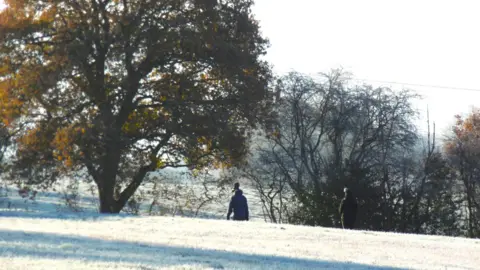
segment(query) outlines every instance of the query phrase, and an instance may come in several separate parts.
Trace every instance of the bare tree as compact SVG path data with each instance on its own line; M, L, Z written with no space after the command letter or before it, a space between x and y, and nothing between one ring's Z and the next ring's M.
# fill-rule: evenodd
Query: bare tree
M461 224L454 176L445 156L437 148L434 123L432 128L427 114L428 131L426 137L420 136L413 122L417 114L410 103L419 96L407 90L397 92L387 88L377 88L367 85L351 85L346 73L334 69L330 74L323 74L318 78L308 77L294 72L277 81L277 119L276 128L267 134L254 138L247 167L243 169L243 175L255 188L262 201L266 218L273 222L283 222L327 226L339 226L339 219L337 211L344 184L348 185L354 192L359 203L357 226L367 229L406 232L453 235L461 235Z
M275 165L275 160L271 154L272 148L272 144L261 140L258 144L259 137L253 139L257 141L252 149L252 154L249 159L250 162L248 166L240 168L238 176L249 180L250 184L254 189L256 191L261 203L263 214L266 221L277 223L288 223L289 216L288 209L288 203L293 194L289 186L286 178L281 169Z
M421 138L413 151L404 154L399 167L402 177L402 182L399 196L392 196L396 198L393 210L397 218L393 221L395 225L392 230L404 232L435 234L460 235L460 218L457 212L458 207L456 202L455 187L453 172L447 162L446 156L442 154L437 147L436 138L435 125L433 122L433 130L430 122L429 113L427 107L427 131L426 138Z
M416 96L408 91L395 92L386 88L376 88L366 85L349 85L348 75L337 69L316 79L296 73L292 73L280 79L276 85L279 95L277 128L267 136L267 142L259 151L264 157L256 160L264 167L262 178L267 170L270 178L281 179L295 195L295 212L290 217L290 222L314 225L334 226L338 224L337 206L344 185L349 185L356 193L362 206L360 212L362 226L367 228L388 229L395 215L392 209L393 194L399 185L401 179L394 174L398 165L398 152L407 151L414 146L417 137L412 120L416 113L412 108L410 102ZM250 170L250 179L257 182L262 171Z

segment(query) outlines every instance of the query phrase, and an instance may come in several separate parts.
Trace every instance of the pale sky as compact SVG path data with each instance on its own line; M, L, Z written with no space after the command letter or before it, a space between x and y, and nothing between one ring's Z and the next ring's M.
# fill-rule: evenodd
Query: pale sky
M480 28L480 1L454 0L449 1L429 0L308 0L256 0L254 11L264 34L272 42L266 58L274 65L274 70L278 73L284 73L292 70L313 74L340 67L352 72L356 78L372 80L461 88L478 89L478 91L465 91L404 85L409 88L414 89L424 96L424 100L418 104L418 108L425 112L428 104L431 120L436 122L438 131L445 130L452 123L454 114L468 112L471 106L480 106ZM385 83L380 85L402 88L402 85ZM366 81L375 85L379 83ZM420 127L425 130L425 124Z
M439 132L452 124L454 114L468 112L472 105L480 106L480 17L477 13L480 9L480 1L469 1L459 0L453 1L404 0L400 1L378 0L297 0L293 1L281 0L256 0L255 12L264 33L271 41L271 47L266 58L275 66L275 71L279 73L287 72L293 69L301 72L312 73L327 71L331 68L342 67L352 72L358 78L379 81L391 81L404 83L478 89L478 91L469 91L411 86L404 86L416 90L426 98L417 106L425 112L428 103L431 120L435 121ZM400 84L382 84L396 88L403 88Z

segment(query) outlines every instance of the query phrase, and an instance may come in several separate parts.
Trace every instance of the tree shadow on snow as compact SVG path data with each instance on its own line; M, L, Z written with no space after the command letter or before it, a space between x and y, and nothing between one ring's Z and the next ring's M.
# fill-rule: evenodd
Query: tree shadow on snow
M36 211L0 210L0 218L15 218L38 219L49 219L72 220L82 220L86 221L95 220L107 220L109 219L114 220L122 218L132 217L136 217L138 216L127 214L102 214L94 212L66 212L68 211L60 212Z
M187 266L200 266L218 269L350 269L405 269L400 268L377 266L356 263L316 260L264 255L256 255L234 252L205 249L201 249L136 242L131 242L57 234L47 233L0 230L0 257L6 256L12 259L29 257L47 259L70 259L88 262L109 263L128 263L137 265L141 264L143 269L149 269L154 267Z

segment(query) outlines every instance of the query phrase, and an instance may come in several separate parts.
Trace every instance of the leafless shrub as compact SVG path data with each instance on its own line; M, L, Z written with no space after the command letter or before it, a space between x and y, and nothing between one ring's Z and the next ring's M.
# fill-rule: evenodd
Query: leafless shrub
M187 171L183 176L183 181L178 180L174 181L169 177L152 177L150 181L151 186L146 193L149 194L150 202L146 210L148 215L196 216L201 216L203 210L208 206L218 204L222 204L228 199L229 193L226 187L223 186L217 177L213 176L207 172L203 172L195 175Z
M79 212L84 212L84 210L80 203L81 199L81 197L79 189L79 181L74 179L70 179L68 183L63 189L61 193L61 200L63 201L63 205L58 205L57 207L57 211L62 211L66 210L78 213Z

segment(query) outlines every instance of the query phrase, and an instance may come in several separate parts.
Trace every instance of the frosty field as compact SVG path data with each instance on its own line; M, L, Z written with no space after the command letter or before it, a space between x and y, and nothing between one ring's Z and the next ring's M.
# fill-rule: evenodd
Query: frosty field
M223 214L207 219L165 216L161 217L114 215L103 216L95 213L86 204L84 213L70 213L59 210L60 198L53 193L40 195L35 203L24 202L18 198L7 208L5 203L0 204L0 269L24 270L47 269L90 269L136 269L140 270L163 269L438 269L480 269L480 240L458 238L344 230L328 228L284 225L265 223L258 218L250 222L237 222L224 220Z
M91 216L59 219L52 218L0 217L0 264L2 269L143 269L351 269L480 269L480 241L476 240L357 231L346 231L335 229L270 224L261 222L241 223L230 221L164 217L156 217Z

